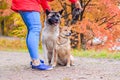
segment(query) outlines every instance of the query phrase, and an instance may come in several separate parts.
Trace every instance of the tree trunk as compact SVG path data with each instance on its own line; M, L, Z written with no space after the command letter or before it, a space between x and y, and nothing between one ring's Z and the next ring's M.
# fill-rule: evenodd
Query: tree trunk
M86 50L86 41L85 37L83 33L80 33L80 37L81 41L80 39L81 43L81 48L84 50Z
M86 50L86 41L83 33L79 33L81 34L77 36L80 36L80 41L77 41L81 43L82 44L77 46L79 46L84 50ZM72 19L74 18L74 14L72 14L72 18L71 24L75 24L78 20L82 21L83 20L83 16L84 10L78 15L77 15L75 19ZM71 8L73 13L73 10L75 7L74 3L73 5L72 3ZM81 7L83 3L82 0L80 0L81 5Z
M1 35L4 35L4 18L1 22Z

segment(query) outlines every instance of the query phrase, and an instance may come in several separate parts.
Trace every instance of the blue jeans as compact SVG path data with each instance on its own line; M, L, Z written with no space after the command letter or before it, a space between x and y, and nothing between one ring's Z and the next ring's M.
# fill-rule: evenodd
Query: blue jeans
M23 20L27 27L28 32L26 40L27 47L31 58L33 60L39 59L39 52L38 54L39 45L40 33L41 29L40 14L39 12L31 11L19 11L20 14Z

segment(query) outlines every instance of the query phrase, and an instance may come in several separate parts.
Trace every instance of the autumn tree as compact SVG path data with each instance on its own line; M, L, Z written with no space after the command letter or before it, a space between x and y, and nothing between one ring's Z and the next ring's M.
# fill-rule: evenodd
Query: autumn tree
M113 44L114 44L115 41L120 38L120 26L119 28L120 22L120 9L118 5L120 4L119 0L79 0L82 6L83 10L82 12L81 12L77 15L73 14L73 10L75 9L73 4L70 3L69 0L54 0L53 2L49 3L51 7L52 10L58 11L62 9L64 9L64 13L63 13L61 22L61 26L71 26L72 28L72 32L71 43L72 47L76 48L77 47L84 49L86 49L94 46L92 45L91 44L88 48L88 43L91 42L92 42L96 37L99 38L105 42L104 43L104 47L108 47L107 48ZM11 9L8 7L9 5L5 8L4 9L5 4L9 2L10 3L11 0L2 0L2 4L0 1L0 21L1 22L0 26L2 30L1 24L5 26L6 29L3 29L8 31L4 33L6 34L7 33L8 35L13 36L21 37L25 37L26 33L26 29L24 24L23 24L22 20L18 14L14 14L14 13L10 15L10 16L5 19L6 18L2 15L7 15L7 14L9 11L8 8ZM45 13L41 8L41 21L44 27L44 25ZM105 36L107 36L108 41L104 41ZM5 25L3 20L6 20L5 23L6 21ZM103 42L100 44L101 46L103 43ZM5 2L4 4L3 6L3 2ZM100 47L103 48L103 46ZM100 48L99 46L98 48ZM9 15L10 13L8 14Z
M12 13L10 9L10 5L11 1L9 0L0 0L0 34L3 35L8 35L6 33L8 29L7 30L7 26L6 28L7 24L8 24L10 23L6 21L9 19L9 18L11 14Z
M97 0L93 0L93 2L92 0L86 8L86 10L84 14L84 20L83 20L80 22L79 22L75 25L74 26L76 30L78 33L82 33L86 36L88 37L86 37L85 38L85 43L86 43L90 40L88 39L89 37L90 36L86 33L90 32L92 33L94 37L101 37L101 39L105 36L109 37L108 38L108 41L107 39L106 44L108 44L107 46L111 43L109 42L114 42L114 40L115 40L119 38L120 38L119 36L120 32L119 34L120 30L119 32L120 29L119 28L120 20L119 22L120 18L120 10L116 4L117 4L117 1L107 0L103 0L99 1Z

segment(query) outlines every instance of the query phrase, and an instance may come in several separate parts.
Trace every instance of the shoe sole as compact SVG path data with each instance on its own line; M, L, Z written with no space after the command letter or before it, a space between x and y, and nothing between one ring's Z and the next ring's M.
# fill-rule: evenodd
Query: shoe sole
M32 69L44 71L52 70L53 68L44 69L42 70L43 69L33 68L32 66Z

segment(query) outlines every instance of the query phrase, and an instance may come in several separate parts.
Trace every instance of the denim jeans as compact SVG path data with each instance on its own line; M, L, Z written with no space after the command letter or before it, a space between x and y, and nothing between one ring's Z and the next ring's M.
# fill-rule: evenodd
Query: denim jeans
M23 20L27 27L28 32L27 35L26 42L29 53L32 60L34 60L39 59L39 55L38 51L39 45L40 33L41 29L40 14L39 12L31 11L19 11L20 14Z

